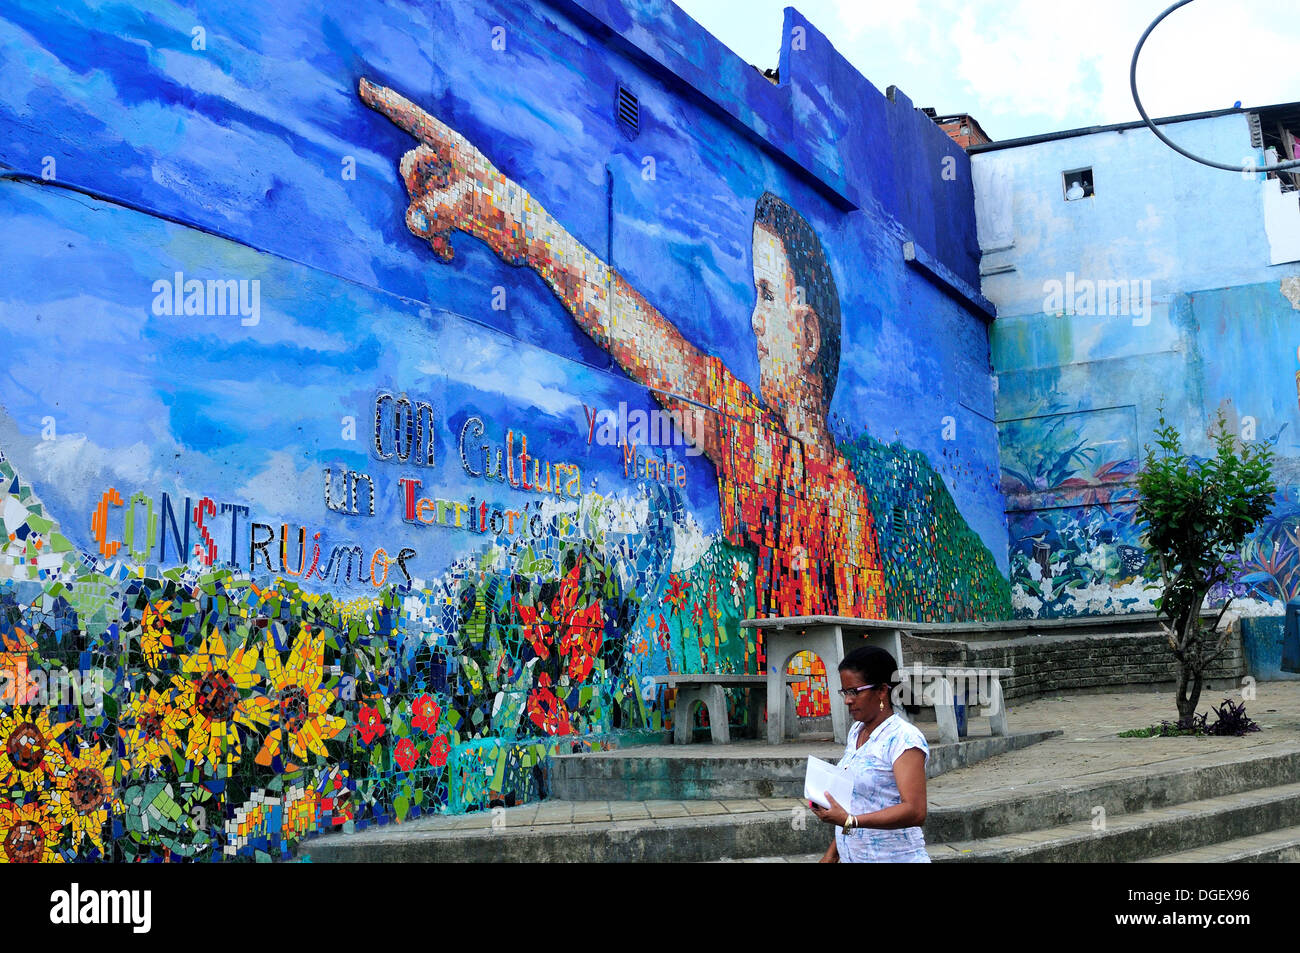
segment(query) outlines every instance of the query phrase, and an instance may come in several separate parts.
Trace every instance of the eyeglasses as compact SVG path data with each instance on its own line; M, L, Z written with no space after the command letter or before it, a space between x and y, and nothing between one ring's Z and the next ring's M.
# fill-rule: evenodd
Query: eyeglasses
M866 685L854 688L844 689L839 690L838 694L846 701L851 699L857 695L863 692L879 688L879 684L873 685Z

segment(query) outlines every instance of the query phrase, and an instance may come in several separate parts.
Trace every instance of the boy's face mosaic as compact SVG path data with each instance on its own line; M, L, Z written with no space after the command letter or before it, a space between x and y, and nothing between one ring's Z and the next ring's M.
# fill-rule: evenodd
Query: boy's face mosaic
M753 267L756 297L752 319L760 365L760 384L764 401L775 411L780 413L800 402L800 395L820 394L821 380L815 369L820 345L820 336L816 312L805 303L798 287L782 240L769 227L756 223L753 232Z

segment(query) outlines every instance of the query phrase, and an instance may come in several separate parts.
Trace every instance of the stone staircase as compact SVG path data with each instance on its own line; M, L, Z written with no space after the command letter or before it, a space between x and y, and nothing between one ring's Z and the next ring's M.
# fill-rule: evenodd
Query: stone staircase
M823 851L830 831L814 818L801 797L807 756L835 761L844 747L828 740L803 740L779 746L744 741L730 745L654 745L550 758L549 797L540 803L455 816L439 815L344 835L328 835L305 842L297 853L318 862L560 862L694 862ZM977 737L953 745L934 744L931 749L931 776L1061 735L1058 730L1042 730L999 737Z
M1118 769L1075 782L1044 781L1016 790L987 793L973 791L960 803L931 808L925 827L927 846L934 862L1203 862L1300 861L1300 742L1287 742L1252 749L1174 759L1153 770ZM298 853L317 862L348 861L419 862L620 862L813 861L826 849L829 833L796 797L716 799L544 801L538 804L458 816L440 816L348 835L331 835L304 842Z
M1031 791L932 810L926 824L927 844L935 862L1155 862L1300 860L1300 743L1267 746L1276 750L1192 757L1151 772L1116 771L1079 784L1044 782Z
M930 810L925 829L928 851L935 863L1063 862L1067 863L1122 862L1162 863L1300 862L1300 744L1287 744L1267 753L1191 757L1156 772L1117 771L1083 784L1042 783L1031 792L984 798L974 795L967 804ZM776 856L727 858L744 862L816 862L819 851Z

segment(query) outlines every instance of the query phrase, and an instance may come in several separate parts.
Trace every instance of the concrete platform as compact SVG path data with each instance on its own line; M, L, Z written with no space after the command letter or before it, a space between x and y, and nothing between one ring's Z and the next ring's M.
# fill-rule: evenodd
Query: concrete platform
M698 744L642 746L550 758L550 790L554 797L571 801L606 800L696 799L801 797L808 756L836 763L843 754L844 746L832 741L811 739L775 746L762 741L740 741L727 745ZM926 776L932 777L1061 735L1060 729L1042 729L997 737L975 729L974 735L956 744L939 744L932 738ZM932 723L919 726L931 737L938 734Z
M930 780L926 841L936 862L1297 860L1300 845L1300 684L1292 682L1262 683L1246 710L1265 727L1242 738L1119 738L1116 733L1174 717L1173 695L1128 693L1051 697L1011 706L1011 729L1018 734L1051 731L1061 734L974 765L949 771ZM351 835L330 835L305 842L298 852L318 862L351 860L489 862L697 862L702 861L807 862L821 856L831 833L795 798L748 798L557 801L461 816L437 816ZM719 749L691 744L678 752L677 764L717 761ZM777 746L782 757L829 751L824 741L805 746ZM604 753L606 762L639 757L634 749ZM734 747L740 762L762 749ZM1207 693L1203 708L1223 697Z
M1300 687L1290 681L1258 684L1258 697L1247 701L1247 712L1262 724L1262 731L1241 737L1119 738L1117 732L1173 718L1171 694L1163 693L1058 696L1012 706L1013 726L1020 729L1059 726L1062 736L935 779L927 786L930 809L925 830L928 848L935 862L1117 862L1300 862L1300 721ZM774 858L787 862L806 862L817 858L799 854ZM1220 702L1222 694L1205 693L1201 709Z

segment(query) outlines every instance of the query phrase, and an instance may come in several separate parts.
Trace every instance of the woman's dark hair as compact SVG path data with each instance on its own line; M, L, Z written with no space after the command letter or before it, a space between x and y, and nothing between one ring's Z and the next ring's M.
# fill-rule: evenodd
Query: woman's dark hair
M820 328L820 341L816 370L822 381L825 405L828 409L837 384L841 336L841 311L835 282L819 239L809 224L794 208L770 192L764 192L757 202L754 221L775 233L781 240L797 286L803 289L806 303L817 315Z
M839 664L838 671L853 671L868 684L896 684L897 663L889 652L876 646L865 645L851 650Z

